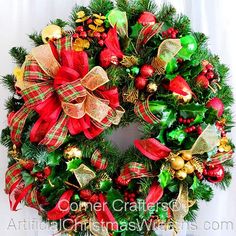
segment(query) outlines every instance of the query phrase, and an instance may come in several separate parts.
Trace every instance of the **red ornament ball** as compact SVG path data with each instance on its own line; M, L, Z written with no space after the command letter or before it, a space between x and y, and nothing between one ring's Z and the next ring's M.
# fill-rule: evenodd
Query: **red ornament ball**
M206 172L205 170L206 174L205 177L208 181L212 183L216 183L221 182L224 178L225 174L224 167L220 164L216 165L206 167Z
M202 88L207 89L209 85L209 81L205 75L201 75L201 74L197 76L195 80L197 84L198 85Z
M148 24L155 24L156 22L156 18L154 14L150 12L143 12L140 16L138 20L138 23L143 25L144 26Z
M93 195L92 191L88 189L84 189L80 191L79 194L80 198L84 200L88 201Z
M140 72L140 74L144 77L152 77L154 74L155 70L153 66L146 64L145 64L141 67Z
M217 111L218 118L219 117L221 117L224 111L224 105L222 101L220 101L222 100L216 97L215 97L211 99L207 102L206 107L208 108L212 108Z
M118 65L119 61L117 56L110 50L107 48L106 48L102 50L100 54L99 60L100 62L100 66L104 68L106 68L110 66L112 64Z
M136 77L135 80L135 87L139 90L143 90L146 86L148 82L148 79L147 78L140 75Z

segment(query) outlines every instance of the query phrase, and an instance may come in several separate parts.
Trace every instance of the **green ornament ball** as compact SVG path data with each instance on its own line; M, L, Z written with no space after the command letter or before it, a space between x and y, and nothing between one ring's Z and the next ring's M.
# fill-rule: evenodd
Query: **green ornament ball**
M176 58L174 58L167 64L166 69L166 73L168 74L172 74L178 67Z
M178 53L178 56L183 59L185 60L189 60L193 53L196 51L197 47L197 43L195 39L192 35L188 35L186 36L185 36L181 38L180 39L181 44L182 48Z
M72 198L72 200L76 202L80 201L80 197L79 194L74 194Z
M109 180L104 180L100 182L99 187L100 185L100 190L104 192L109 191L112 185L112 182Z
M135 66L131 68L131 70L132 74L137 75L138 75L140 70L139 67Z

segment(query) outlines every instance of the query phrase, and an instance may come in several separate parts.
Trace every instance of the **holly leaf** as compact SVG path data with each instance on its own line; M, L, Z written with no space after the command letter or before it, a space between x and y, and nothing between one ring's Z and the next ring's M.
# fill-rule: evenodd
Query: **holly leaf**
M47 160L47 163L45 163L49 166L53 166L51 167L58 165L59 165L60 161L62 157L62 155L58 152L54 151L56 152L49 153Z
M22 171L22 177L24 181L26 187L27 186L33 183L34 181L34 177L29 174L28 172L24 171Z
M161 208L163 207L158 207L156 212L158 215L160 219L161 220L165 222L166 222L166 221L168 218L168 213L167 209Z
M174 111L170 109L166 109L166 110L162 112L162 116L160 124L163 127L170 127L176 120L177 115L175 111L174 113Z
M181 116L186 119L186 118L199 116L203 118L204 118L205 114L207 110L207 108L203 105L192 103L190 104L188 104L179 106L180 116Z
M193 190L193 193L195 193L195 191L199 188L200 184L200 183L199 179L195 176L194 175L193 182L193 183L190 188L191 189Z
M165 188L170 182L172 178L171 179L171 175L169 171L167 170L162 170L158 177L160 178L158 180L162 188Z
M171 141L178 144L179 145L181 145L187 136L187 134L182 128L178 127L177 129L173 130L167 134L167 137L168 141Z
M78 158L74 159L71 159L73 160L66 162L67 166L67 170L72 172L78 168L82 162L82 160Z
M139 34L139 33L143 27L141 24L137 23L133 26L131 26L132 31L130 37L133 38L137 38Z

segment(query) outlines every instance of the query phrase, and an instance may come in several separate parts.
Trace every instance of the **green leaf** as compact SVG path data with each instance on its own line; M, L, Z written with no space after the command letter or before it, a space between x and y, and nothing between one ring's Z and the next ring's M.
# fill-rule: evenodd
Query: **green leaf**
M47 160L47 165L52 166L60 165L59 164L62 157L62 155L58 152L54 151L56 152L49 153Z
M171 126L176 120L177 115L175 111L174 113L174 111L170 109L166 109L166 110L162 112L162 116L160 124L163 127L171 127Z
M158 207L157 211L156 212L161 220L165 222L166 222L166 221L168 218L168 213L167 209L161 208L163 207Z
M177 129L173 130L167 134L167 137L168 141L171 141L178 144L179 145L181 145L187 136L187 134L182 128L178 127Z
M190 188L191 190L192 188L193 192L194 194L195 192L199 187L200 183L199 179L195 176L194 175L193 182L193 183Z
M204 117L205 113L207 110L207 108L203 105L192 103L190 104L188 104L179 106L180 114L183 118L196 117L197 115L203 117Z
M24 171L22 171L22 177L24 181L26 187L27 186L33 183L34 181L34 177L29 174L28 172Z
M73 160L66 162L67 166L67 170L72 171L76 170L80 165L82 162L82 160L78 158L74 159L71 159Z
M131 26L132 32L130 36L132 38L137 38L139 34L139 33L143 27L141 24L137 23L133 26Z
M167 170L162 170L160 174L159 175L159 180L158 180L162 188L165 188L170 182L172 178L171 179L171 175L169 171Z

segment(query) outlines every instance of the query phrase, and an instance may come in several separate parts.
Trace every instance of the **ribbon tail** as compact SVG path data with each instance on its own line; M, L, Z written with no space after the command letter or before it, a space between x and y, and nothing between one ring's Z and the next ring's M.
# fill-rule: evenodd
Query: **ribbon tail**
M21 135L26 121L27 117L31 114L32 110L25 106L23 106L20 110L16 112L13 116L9 117L9 119L8 121L11 132L11 138L14 144L18 146L20 145L21 141Z
M39 144L47 146L49 152L51 152L58 148L58 147L62 145L67 135L68 131L67 125L68 119L67 115L64 113L62 113L62 114L58 121L48 132L44 138Z

